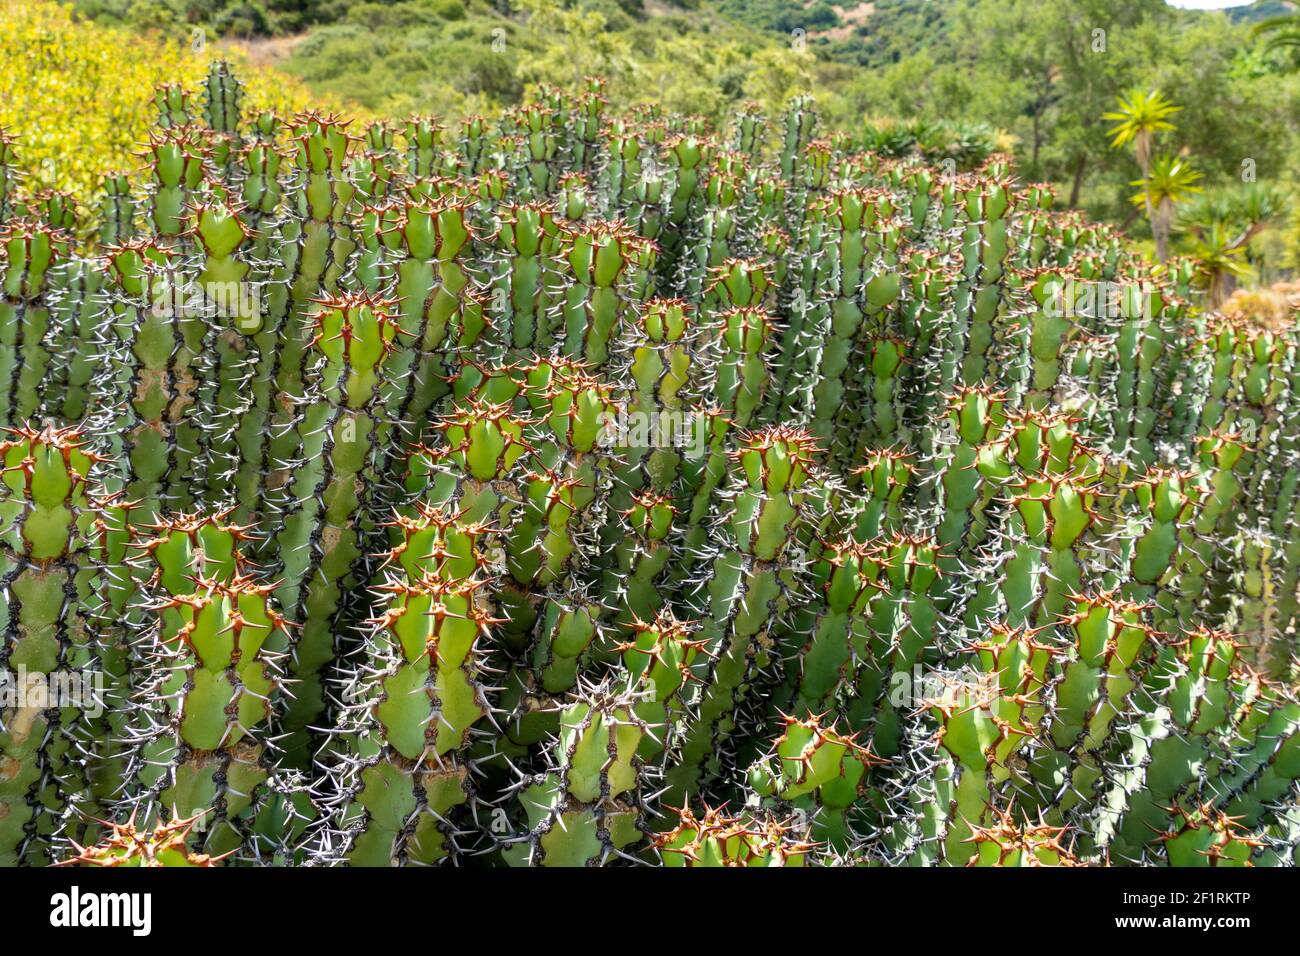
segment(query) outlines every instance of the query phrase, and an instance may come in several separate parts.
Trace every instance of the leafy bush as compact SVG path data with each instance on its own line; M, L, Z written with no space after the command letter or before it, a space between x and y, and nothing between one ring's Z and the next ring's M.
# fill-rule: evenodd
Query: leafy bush
M192 51L187 33L184 42L134 36L123 30L83 21L74 16L70 7L45 0L13 0L0 6L0 85L0 124L18 139L17 150L40 184L70 193L81 204L91 199L109 170L129 170L139 164L138 152L157 115L153 88L167 82L197 83L205 74L209 56ZM291 113L308 102L299 83L272 72L249 72L248 107Z

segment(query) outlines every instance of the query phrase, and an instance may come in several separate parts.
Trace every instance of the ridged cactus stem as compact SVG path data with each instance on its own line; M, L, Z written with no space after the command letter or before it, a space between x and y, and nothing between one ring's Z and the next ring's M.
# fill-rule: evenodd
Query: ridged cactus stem
M275 514L277 527L297 508L291 499L294 468L303 455L303 415L310 402L305 378L315 326L316 300L333 292L356 243L348 217L358 189L344 174L353 139L340 119L310 112L299 117L294 128L294 150L290 174L295 186L290 214L280 228L276 279L287 284L288 294L279 301L269 323L278 335L275 364L268 370L274 381L269 428L265 429L260 448L244 455L247 462L256 461L268 510ZM274 526L268 540L277 540L280 529Z
M648 728L636 713L634 699L605 686L581 690L559 716L559 730L549 754L549 768L520 780L518 798L524 812L528 833L504 850L505 859L513 865L548 866L580 866L607 862L611 857L625 855L642 837L639 748Z
M435 404L448 392L447 380L453 371L450 355L473 347L484 330L484 304L473 294L463 258L473 237L465 204L451 199L431 206L408 207L394 227L401 239L400 256L396 266L396 320L411 345L394 355L390 372L391 385L385 402L397 427L387 452L390 459L401 454L401 441L418 442L426 438L422 424Z
M0 443L0 613L0 670L5 688L12 690L0 710L0 866L51 863L66 816L75 817L77 802L90 799L74 744L78 722L95 707L95 688L82 686L92 675L86 672L97 654L82 609L90 605L98 571L93 552L96 512L88 481L95 458L75 429L12 430Z
M109 491L122 491L150 517L157 520L165 510L187 510L194 505L193 465L200 448L197 400L199 357L206 329L202 317L177 304L181 283L175 255L148 240L134 240L109 249L106 266L111 277L99 348L111 361L106 376L96 384L93 428L112 458L113 470L105 479Z
M474 531L446 513L430 513L427 529L407 528L411 533L400 555L399 571L380 589L389 596L364 647L364 659L347 696L352 703L340 726L339 787L341 798L327 852L357 866L430 865L458 853L452 812L467 802L473 789L465 753L473 727L487 715L489 706L483 680L483 654L476 642L488 633L491 619L484 605L484 580L474 576L482 561L473 544Z
M942 579L938 564L938 553L933 539L897 534L883 538L874 549L867 549L865 570L881 592L870 604L865 624L849 632L856 672L849 675L854 685L853 701L847 706L848 726L858 733L870 729L873 747L882 757L895 757L903 748L905 716L922 692L927 654L938 645L938 612L935 597Z
M697 357L689 339L690 317L687 305L680 300L653 299L645 305L627 361L627 372L635 386L627 407L629 422L637 427L627 438L623 454L622 482L630 491L645 488L666 496L672 492L681 472L683 454L699 459L706 451L694 445L700 426L687 410L683 391L691 377Z
M556 340L548 317L557 294L549 289L561 249L558 224L552 208L538 204L527 204L502 210L498 215L500 224L495 242L502 256L493 278L493 309L495 330L508 350L524 351L549 347Z
M1139 683L1136 675L1139 659L1151 653L1155 633L1144 622L1146 607L1103 594L1092 597L1077 597L1070 612L1062 617L1063 632L1072 638L1072 645L1054 668L1060 673L1055 690L1056 707L1049 727L1050 745L1036 754L1030 769L1046 792L1039 804L1050 808L1051 822L1062 823L1074 819L1082 808L1091 808L1104 788L1109 765L1123 743L1123 723L1118 719L1132 710L1130 698Z
M699 597L702 622L699 638L707 642L710 657L702 669L700 691L678 761L667 777L674 799L693 794L705 779L719 773L726 758L725 742L735 728L735 715L748 686L762 670L777 668L777 642L773 629L792 601L799 598L801 569L791 553L809 509L808 493L819 480L813 460L814 444L807 432L776 426L753 434L733 453L735 494L726 522L719 526L717 548L707 583Z
M282 564L276 595L287 615L300 628L288 672L296 682L284 719L292 740L285 744L289 760L305 761L308 730L326 708L322 682L336 652L337 622L367 543L362 523L374 449L381 445L385 427L380 400L386 362L399 330L392 317L393 302L368 296L347 295L319 301L312 350L318 353L310 374L312 394L301 423L302 466L293 473L293 505L275 542Z
M868 749L858 744L854 735L843 735L832 725L824 725L820 716L810 715L804 719L784 716L784 732L774 743L770 754L749 770L750 783L758 796L788 805L811 821L810 834L837 850L846 850L857 838L853 828L852 810L865 789L868 769L879 762Z
M1044 712L1041 699L1048 662L1055 649L1034 639L1028 632L994 625L989 631L987 639L971 645L974 683L956 682L931 709L940 726L939 744L954 759L957 771L943 844L943 861L949 865L964 865L979 852L971 840L975 828L994 823L996 795L1011 779L1013 761L1024 762L1018 755L1035 732Z
M1131 742L1123 763L1133 768L1114 778L1106 804L1113 805L1122 797L1127 799L1127 809L1113 829L1113 839L1108 843L1112 856L1131 861L1141 859L1168 824L1183 793L1210 755L1211 741L1225 730L1235 709L1232 675L1238 649L1229 634L1197 629L1180 642L1165 643L1143 686L1148 696L1143 715L1131 730ZM1112 828L1103 824L1098 834L1103 841L1111 834Z
M0 232L0 339L0 426L11 427L22 425L35 415L40 405L43 380L50 370L57 329L53 328L49 296L51 283L57 276L53 267L67 245L68 238L38 222L10 221Z

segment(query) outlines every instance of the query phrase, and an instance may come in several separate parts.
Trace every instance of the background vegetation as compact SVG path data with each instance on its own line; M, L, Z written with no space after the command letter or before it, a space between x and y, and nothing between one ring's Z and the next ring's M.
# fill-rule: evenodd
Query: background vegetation
M75 19L70 8L43 0L6 0L0 10L0 127L19 140L18 149L24 166L35 171L44 186L69 193L84 203L98 188L103 174L140 165L136 155L158 116L151 99L156 85L179 78L192 86L205 74L210 55L161 31L137 36L128 31ZM287 77L246 69L251 106L291 113L314 100L303 85Z
M59 182L82 190L101 159L75 145L102 142L116 164L140 131L150 82L180 63L197 33L298 81L253 84L297 103L304 87L357 113L398 116L419 112L450 118L516 105L540 85L574 86L587 74L605 75L615 108L645 102L722 121L748 100L774 114L797 92L814 92L823 116L873 145L922 143L929 152L960 154L971 143L1013 150L1022 177L1056 183L1063 200L1148 240L1149 225L1130 199L1139 170L1131 152L1111 149L1104 114L1126 91L1158 89L1179 106L1178 131L1164 146L1191 159L1208 194L1237 190L1249 178L1287 195L1294 191L1300 85L1296 47L1268 47L1251 32L1255 23L1293 10L1286 0L1265 0L1218 14L1180 10L1154 0L538 0L73 0L77 13L112 31L71 24L65 11L37 15L59 50L35 87L8 70L13 89L0 120L65 142L38 145L38 156L67 154ZM1268 282L1296 268L1300 226L1289 203L1249 240L1248 259L1256 276ZM54 0L21 0L5 8L2 58L29 56L15 24ZM82 96L57 96L66 82L101 91L113 104L87 111ZM101 83L104 51L117 48L129 70ZM1175 225L1175 249L1189 252L1198 239L1181 221Z

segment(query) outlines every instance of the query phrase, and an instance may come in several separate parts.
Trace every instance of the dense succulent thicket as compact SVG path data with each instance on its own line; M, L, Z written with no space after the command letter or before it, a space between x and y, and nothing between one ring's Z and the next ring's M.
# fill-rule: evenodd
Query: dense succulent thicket
M142 177L109 177L96 220L79 222L62 196L24 191L13 143L0 145L0 425L0 664L8 685L50 693L8 696L0 713L0 863L421 865L1190 864L1291 864L1299 834L1300 708L1293 691L1300 542L1300 334L1200 312L1186 262L1153 268L1130 255L1115 233L1053 208L1048 187L1019 184L998 156L971 172L863 151L846 135L820 131L809 101L770 124L751 110L720 134L682 116L608 116L597 83L573 99L551 92L497 120L352 127L332 115L241 116L239 85L219 63L199 93L163 88ZM100 675L103 707L78 706L53 692L82 674Z

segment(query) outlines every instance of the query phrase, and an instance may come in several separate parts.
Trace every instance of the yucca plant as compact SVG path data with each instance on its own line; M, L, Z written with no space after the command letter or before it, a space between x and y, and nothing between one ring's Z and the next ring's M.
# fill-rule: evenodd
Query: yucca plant
M771 124L747 107L728 131L651 110L611 116L592 80L576 98L549 89L507 116L445 127L428 117L358 128L325 113L247 115L235 75L218 63L199 92L164 87L141 178L111 177L95 222L70 222L66 202L26 191L7 138L0 136L0 405L7 427L0 454L0 862L9 865L945 865L1000 866L1293 864L1300 833L1296 629L1300 624L1300 330L1214 315L1184 260L1149 266L1110 229L1054 209L1049 187L1025 184L974 135L918 130L926 157L820 128L808 97ZM1152 160L1141 202L1174 202L1193 184L1180 161ZM1157 131L1173 108L1155 96L1123 110L1124 142ZM65 692L80 676L94 677L102 707ZM83 251L66 236L100 236Z

